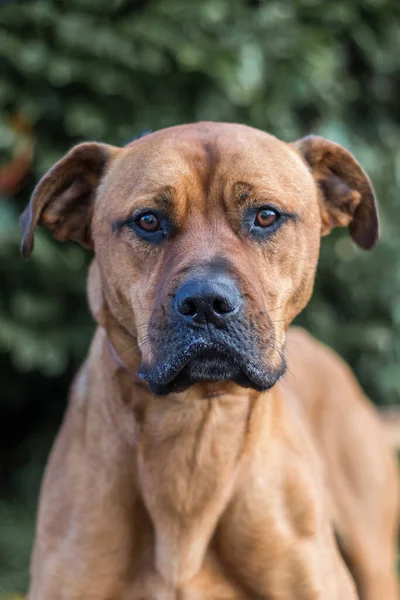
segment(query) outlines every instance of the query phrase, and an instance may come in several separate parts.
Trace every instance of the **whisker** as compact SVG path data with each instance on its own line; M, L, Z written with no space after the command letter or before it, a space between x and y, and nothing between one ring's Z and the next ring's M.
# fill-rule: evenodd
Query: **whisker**
M286 319L272 320L271 321L272 324L277 323L285 322L290 321L291 321L295 318L293 317L287 317Z
M137 345L135 344L133 344L129 346L120 352L119 355L120 356L129 350L130 350L135 347L137 347Z
M272 309L267 310L264 312L270 313L275 311L286 307L289 303L289 302L286 303L280 306L276 307Z

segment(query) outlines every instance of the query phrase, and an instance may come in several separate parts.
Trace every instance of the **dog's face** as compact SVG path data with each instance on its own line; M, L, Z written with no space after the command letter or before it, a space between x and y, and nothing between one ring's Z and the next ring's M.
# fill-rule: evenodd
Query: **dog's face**
M94 143L78 145L41 180L22 219L24 229L23 252L28 255L32 247L33 229L37 222L47 225L59 239L75 239L94 249L100 275L102 303L119 327L129 334L140 350L140 375L158 395L209 382L232 382L264 391L274 385L285 370L284 349L285 329L310 299L318 257L320 237L334 226L349 224L352 236L361 247L370 248L379 235L376 208L370 182L356 161L342 148L321 138L306 138L290 146L265 133L242 125L207 123L170 128L142 138L122 149Z

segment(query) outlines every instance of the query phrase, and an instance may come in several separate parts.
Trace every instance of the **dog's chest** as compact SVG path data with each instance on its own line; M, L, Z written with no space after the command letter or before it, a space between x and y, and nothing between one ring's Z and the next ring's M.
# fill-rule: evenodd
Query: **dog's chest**
M178 587L198 574L207 556L208 548L220 518L231 498L240 464L238 458L241 449L245 425L241 423L241 427L231 427L227 418L223 421L220 413L211 403L208 408L197 409L187 418L185 413L179 417L186 419L183 431L173 436L159 435L153 424L151 432L143 436L138 452L138 482L141 496L152 525L154 548L153 558L155 569L170 586ZM221 434L229 435L230 440L221 440ZM177 429L169 427L176 434ZM164 430L169 425L164 423Z
M206 557L201 569L190 581L177 586L167 583L155 570L150 560L132 584L126 587L126 592L120 600L251 600L253 596L246 595L224 572L217 558L210 553Z

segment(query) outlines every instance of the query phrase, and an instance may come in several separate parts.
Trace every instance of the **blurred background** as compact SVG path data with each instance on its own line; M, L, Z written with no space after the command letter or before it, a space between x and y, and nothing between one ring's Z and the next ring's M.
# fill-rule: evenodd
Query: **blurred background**
M93 328L85 297L85 279L90 253L71 243L57 244L44 230L37 231L35 252L27 263L20 258L18 217L39 177L74 144L88 139L122 145L143 131L198 120L240 121L268 131L289 142L311 132L326 136L350 149L369 173L381 204L382 240L371 254L356 250L344 229L325 238L312 302L298 321L348 359L367 393L376 404L400 404L400 108L400 3L396 0L336 0L330 3L317 0L135 0L55 0L2 1L0 5L0 600L25 592L39 485L48 452L65 408L69 384L87 349Z

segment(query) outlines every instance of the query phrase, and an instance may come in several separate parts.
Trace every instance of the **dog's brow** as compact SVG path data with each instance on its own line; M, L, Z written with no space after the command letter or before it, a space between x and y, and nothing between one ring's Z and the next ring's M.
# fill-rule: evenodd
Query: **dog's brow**
M272 196L269 198L265 191L260 192L251 184L243 181L239 181L233 184L233 193L238 203L239 204L246 205L255 203L259 204L262 201L286 216L297 221L300 220L300 216L295 212L289 211L278 201Z
M254 186L246 182L240 181L233 184L233 192L239 203L243 203L247 201L250 196L254 194Z
M273 205L278 204L273 196L269 197L269 194L264 191L257 190L255 186L246 182L240 181L233 184L233 193L238 204L247 204L262 200L272 204Z
M172 188L168 186L162 190L155 196L154 200L158 203L163 206L168 205L166 206L170 206L172 203L174 192Z
M147 208L150 210L153 208L158 208L164 210L172 205L172 203L174 192L172 187L168 186L155 193L152 197L151 201L143 202L143 209ZM125 217L117 218L113 220L112 225L112 231L115 233L132 220L133 215L140 207L136 207Z

